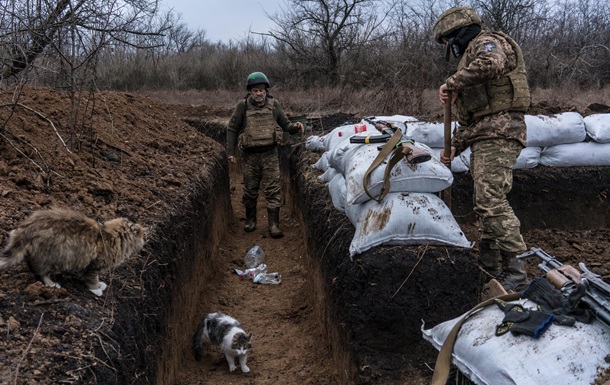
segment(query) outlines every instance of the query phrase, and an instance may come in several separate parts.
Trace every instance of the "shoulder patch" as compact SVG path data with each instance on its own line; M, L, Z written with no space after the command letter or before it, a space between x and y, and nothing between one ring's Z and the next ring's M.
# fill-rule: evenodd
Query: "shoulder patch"
M491 42L486 42L488 43L483 44L481 48L482 51L489 52L493 52L497 47L495 43Z

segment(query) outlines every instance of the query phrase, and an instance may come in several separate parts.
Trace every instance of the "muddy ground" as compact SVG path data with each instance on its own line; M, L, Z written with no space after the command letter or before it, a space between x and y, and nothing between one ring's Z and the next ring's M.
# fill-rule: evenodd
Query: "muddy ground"
M1 92L0 181L0 245L4 245L9 232L33 211L53 206L76 208L100 222L121 215L151 228L143 253L102 277L110 285L102 298L95 297L70 275L61 276L62 289L48 289L37 283L24 264L0 272L0 384L221 384L340 384L424 384L430 380L437 352L421 339L422 318L429 327L465 312L479 300L483 276L474 262L473 251L440 247L379 247L350 259L348 249L354 229L345 216L333 208L326 187L316 178L320 173L310 168L320 155L304 149L303 138L291 138L282 150L285 203L280 220L286 237L276 240L267 236L264 200L260 200L257 231L245 234L239 168L227 165L223 146L224 126L232 108L168 104L146 97L123 93L106 93L82 100L77 121L71 126L68 97L47 89L27 89L14 101L14 92ZM609 279L610 238L608 192L609 168L571 168L559 169L539 168L515 172L515 186L510 198L521 221L527 245L540 247L565 263L587 262L589 267ZM249 359L251 374L229 373L223 355L211 348L199 363L193 360L189 342L201 317L209 311L223 311L240 320L254 335L253 350ZM267 252L269 270L282 273L281 285L258 285L240 279L232 269L243 268L243 254L256 243ZM467 174L455 176L452 210L469 239L476 240L476 225L470 202L471 182ZM317 134L358 117L338 113L310 123ZM531 277L540 275L533 262L528 265Z

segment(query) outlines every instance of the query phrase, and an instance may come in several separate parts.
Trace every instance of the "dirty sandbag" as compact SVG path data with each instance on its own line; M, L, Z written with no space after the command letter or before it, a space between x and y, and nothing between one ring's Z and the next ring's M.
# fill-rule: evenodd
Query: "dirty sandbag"
M261 247L257 245L251 248L246 254L244 258L244 262L247 269L251 269L256 267L264 262L266 258L266 255L264 251Z

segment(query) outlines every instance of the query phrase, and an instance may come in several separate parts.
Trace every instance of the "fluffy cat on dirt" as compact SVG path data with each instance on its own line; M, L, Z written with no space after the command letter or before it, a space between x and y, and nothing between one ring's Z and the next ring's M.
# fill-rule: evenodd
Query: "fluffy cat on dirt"
M140 252L144 244L145 228L124 218L112 219L101 224L76 211L65 209L54 208L49 210L37 211L10 232L7 244L0 254L0 270L25 260L32 273L47 286L60 288L60 285L51 279L50 275L66 272L77 273L90 291L100 297L108 285L99 280L99 273L119 265L129 257Z
M224 354L229 366L231 373L236 369L235 358L239 359L240 367L243 373L248 373L250 370L246 364L247 360L247 355L251 348L252 333L247 334L237 320L223 313L218 312L208 314L201 322L198 329L193 338L193 350L196 360L200 361L203 344L219 347Z

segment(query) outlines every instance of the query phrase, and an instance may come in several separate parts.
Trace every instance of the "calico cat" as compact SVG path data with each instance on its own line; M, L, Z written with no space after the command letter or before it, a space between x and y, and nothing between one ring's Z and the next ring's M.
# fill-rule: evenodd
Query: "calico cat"
M31 272L47 286L60 288L60 285L51 279L51 275L66 272L77 273L90 291L97 296L101 296L107 285L99 280L99 273L119 265L127 258L140 252L144 244L145 228L124 218L113 219L101 224L76 211L65 209L54 208L49 210L37 211L10 232L6 247L0 254L0 270L25 260Z
M238 358L241 369L243 373L248 373L250 370L246 364L247 360L247 355L251 348L252 333L247 334L237 320L223 313L218 312L208 314L201 322L198 329L193 338L193 350L195 358L199 361L201 358L202 348L204 344L219 347L224 354L229 366L231 373L236 369L235 358Z

